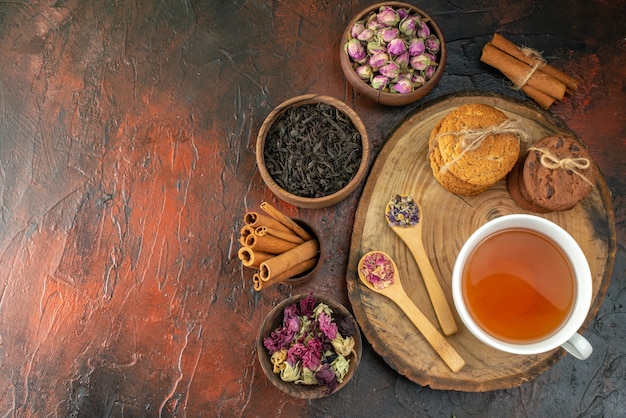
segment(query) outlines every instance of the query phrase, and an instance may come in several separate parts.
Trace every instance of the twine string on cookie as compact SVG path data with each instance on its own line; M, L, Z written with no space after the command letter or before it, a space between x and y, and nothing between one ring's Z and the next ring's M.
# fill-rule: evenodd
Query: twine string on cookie
M589 159L580 157L576 158L570 158L568 157L560 159L545 148L530 147L528 151L536 151L541 153L540 162L546 168L554 170L558 169L562 169L570 171L581 178L590 185L594 187L592 182L578 170L585 170L589 168L591 164Z
M455 164L464 157L465 154L478 148L485 140L491 136L501 134L510 134L514 135L520 140L524 142L530 142L530 137L522 127L523 123L518 119L507 119L499 124L480 129L464 129L457 132L446 132L436 135L433 143L433 147L437 146L439 138L450 135L458 137L462 137L461 144L461 153L450 161L440 167L440 172L445 173L451 165Z
M525 76L520 78L515 85L516 89L519 90L523 87L538 69L546 65L546 61L539 52L533 49L526 47L521 47L521 52L526 56L535 59L535 64L531 67L529 71Z

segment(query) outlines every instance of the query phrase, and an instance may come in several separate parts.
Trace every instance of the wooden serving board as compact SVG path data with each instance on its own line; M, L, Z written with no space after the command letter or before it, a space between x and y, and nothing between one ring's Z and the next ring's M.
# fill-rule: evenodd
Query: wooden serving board
M447 192L434 178L428 160L428 137L434 125L451 110L463 104L477 102L492 105L510 116L522 118L534 139L559 132L573 134L563 123L546 112L534 107L499 96L481 93L465 93L438 100L408 117L387 140L372 167L356 212L347 272L347 288L355 316L364 334L375 350L395 370L418 384L438 389L477 392L515 387L538 376L561 358L566 352L561 348L539 355L526 356L507 354L488 347L472 336L459 319L453 304L450 282L454 261L464 242L479 226L494 218L510 213L526 213L511 200L504 179L479 196L467 197ZM406 247L387 225L384 214L385 204L397 193L413 195L421 204L424 246L455 315L460 332L447 338L467 363L457 374L451 371L394 303L359 283L356 267L361 256L370 250L381 250L391 255L396 262L407 292L413 301L435 325L439 327L416 263ZM576 239L588 259L593 277L593 300L586 324L596 316L609 284L616 253L615 221L608 188L601 175L592 193L571 210L540 215L562 226Z

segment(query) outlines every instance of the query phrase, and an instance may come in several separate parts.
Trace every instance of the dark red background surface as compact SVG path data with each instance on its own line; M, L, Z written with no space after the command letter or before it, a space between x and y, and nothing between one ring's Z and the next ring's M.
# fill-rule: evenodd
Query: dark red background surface
M72 0L29 4L0 2L0 415L7 416L622 416L626 415L626 168L626 3L622 1L505 1L411 2L435 17L448 42L448 65L439 86L421 103L399 108L380 107L355 94L345 81L338 61L339 39L347 21L370 1L286 1L130 2ZM326 399L310 401L291 398L270 385L257 362L255 340L258 327L273 305L290 295L312 291L333 297L349 306L344 278L354 215L361 189L333 208L306 211L278 201L264 185L255 167L254 138L265 116L283 100L305 93L323 93L345 100L365 120L375 155L395 127L421 104L444 95L466 90L490 91L527 101L496 71L479 62L480 50L495 31L542 52L549 61L582 81L578 92L550 109L584 140L602 171L613 195L618 246L611 284L597 318L584 332L596 350L584 363L567 356L535 380L517 388L486 393L439 392L416 385L395 372L365 343L362 364L348 387ZM259 293L253 292L250 271L242 268L236 254L243 213L265 200L314 227L323 243L323 265L314 279L301 287L276 286Z

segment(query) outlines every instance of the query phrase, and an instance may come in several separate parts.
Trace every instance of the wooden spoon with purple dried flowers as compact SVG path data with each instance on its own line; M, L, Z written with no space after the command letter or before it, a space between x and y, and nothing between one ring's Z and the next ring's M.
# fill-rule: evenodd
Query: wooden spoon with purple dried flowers
M400 237L412 254L419 268L436 315L443 333L448 336L456 333L458 329L451 310L440 283L434 271L424 248L422 238L422 209L418 202L410 195L396 195L386 204L385 213L387 221L392 230Z

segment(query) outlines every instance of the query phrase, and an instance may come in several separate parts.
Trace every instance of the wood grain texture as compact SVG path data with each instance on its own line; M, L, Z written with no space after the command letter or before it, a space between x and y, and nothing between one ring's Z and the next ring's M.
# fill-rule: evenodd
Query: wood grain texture
M433 177L428 160L428 137L435 124L451 110L463 104L477 102L489 104L503 111L510 117L521 118L533 138L538 139L549 134L564 132L567 128L539 110L496 95L468 94L447 97L409 116L390 137L376 160L366 184L357 210L347 274L348 291L357 320L374 348L397 371L417 383L435 388L462 391L481 391L510 388L537 377L565 353L560 349L539 355L521 356L500 352L481 343L465 328L455 313L460 332L447 338L468 364L455 374L441 361L395 304L359 284L354 268L360 256L369 251L385 251L395 260L406 291L415 304L436 324L436 319L417 267L410 253L396 234L389 229L384 214L386 203L397 194L409 194L419 201L424 211L422 217L425 248L451 305L452 301L450 282L455 258L464 242L477 227L494 218L511 213L526 213L510 199L504 179L482 194L465 198L448 192ZM593 278L593 303L588 318L595 317L610 281L616 247L615 222L608 190L603 179L598 179L593 192L572 210L541 215L563 227L576 239L588 259Z

